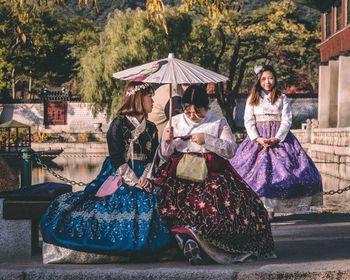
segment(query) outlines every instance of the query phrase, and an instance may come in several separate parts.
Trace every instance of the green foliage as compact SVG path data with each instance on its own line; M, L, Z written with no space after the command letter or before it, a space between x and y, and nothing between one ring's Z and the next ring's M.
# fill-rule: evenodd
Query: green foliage
M15 81L17 90L26 90L28 87L28 79L32 78L34 90L40 90L41 88L52 85L59 85L74 78L76 70L79 66L78 62L81 55L86 48L97 41L97 31L92 22L86 19L77 17L63 18L57 16L57 10L52 8L24 5L19 7L14 7L7 3L1 3L0 8L0 84L1 89L11 88L11 73L15 70Z
M305 14L305 10L298 8L293 2L286 0L274 2L270 1L268 5L255 1L225 1L185 0L180 10L189 13L194 20L190 43L186 45L187 56L191 61L218 72L228 75L230 82L227 95L219 94L218 101L229 123L233 127L232 117L235 104L234 100L239 92L248 92L256 77L252 70L254 64L271 64L278 70L280 86L284 89L296 83L308 81L316 81L317 73L317 65L319 61L319 53L316 47L319 37L318 14L316 22L310 20L309 13Z
M77 5L72 0L69 4L67 0L65 5L60 8L59 13L63 18L70 17L74 17L78 16L84 18L92 20L98 27L102 31L110 14L113 14L116 9L120 10L124 10L128 8L135 9L141 1L133 0L98 0L97 4L98 9L94 9L89 5Z
M319 39L319 26L300 17L298 8L289 1L278 1L248 13L244 11L238 12L236 10L226 11L225 16L216 22L214 26L208 11L205 7L201 7L199 16L198 9L192 14L198 18L194 23L192 38L191 51L195 56L195 61L204 66L228 75L233 83L232 90L241 77L240 70L245 74L245 68L252 69L255 63L272 63L279 71L283 87L295 82L297 75L305 74L311 80L315 79L315 73L319 59L318 51L315 46ZM243 83L247 87L255 77L252 72L245 76Z
M253 63L272 63L280 71L283 88L303 77L315 81L317 64L319 59L319 53L315 46L319 40L319 14L303 6L297 6L290 0L276 1L250 1L246 0L232 1L184 0L180 10L190 13L194 19L192 38L188 56L201 65L227 74L233 82L232 88L241 87L240 80L247 66L251 70ZM148 9L151 17L154 10L162 12L162 1L148 1ZM246 88L254 74L242 81Z
M166 15L166 19L170 22L167 36L164 30L153 25L147 20L147 13L138 9L136 10L128 10L124 12L116 11L114 16L110 17L104 31L100 36L100 44L89 48L85 55L81 58L80 79L80 92L84 96L86 101L94 103L93 110L96 113L105 110L108 116L112 115L118 104L119 99L123 94L124 83L111 78L113 73L124 69L161 58L167 56L169 52L176 52L180 58L186 50L183 46L187 44L191 30L191 20L188 15L169 10Z
M314 82L317 76L318 51L315 46L319 39L318 14L307 11L286 0L274 2L267 0L262 1L172 0L148 0L146 4L147 11L136 10L114 11L104 27L106 17L116 8L124 9L128 7L135 8L138 1L108 0L98 0L100 10L76 6L77 1L67 1L71 4L59 9L50 7L54 1L48 1L48 6L41 7L39 1L26 1L20 6L16 0L0 1L0 87L11 88L11 70L16 69L16 88L27 87L29 74L33 77L37 87L71 82L66 87L75 91L74 84L87 102L92 102L94 113L105 111L110 117L117 106L123 91L124 83L111 78L113 73L130 67L165 57L170 52L175 52L178 58L184 59L229 76L232 82L229 86L229 95L219 95L219 102L231 125L234 100L239 92L246 92L256 77L251 70L256 63L270 63L278 70L280 84L285 88L296 83L301 83L307 80ZM178 6L174 8L166 7L165 2ZM95 26L89 19L95 20Z
M315 45L319 42L320 36L318 22L314 24L307 22L300 17L297 7L288 1L281 1L279 2L272 2L268 7L264 7L251 14L247 20L251 23L241 29L245 37L251 35L259 39L260 43L259 50L266 49L267 56L262 62L267 62L273 64L279 73L282 88L286 88L297 81L298 77L303 75L308 79L314 81L319 61L319 52Z
M128 10L124 12L117 11L114 16L110 18L100 39L100 45L91 47L81 61L80 82L80 89L87 101L92 102L95 113L105 110L109 116L116 107L123 91L123 83L112 79L112 73L137 65L158 59L166 56L168 52L175 52L177 57L184 59L229 76L232 82L228 95L222 97L219 102L227 118L231 121L235 97L239 92L248 90L255 78L251 70L256 63L269 63L274 65L279 73L282 86L286 87L294 82L301 76L312 79L313 72L318 62L318 51L314 46L319 38L318 26L300 17L296 6L288 1L273 2L268 6L258 7L253 12L241 11L232 7L228 9L216 10L197 1L193 1L191 5L186 3L178 8L166 8L163 13L167 30L152 24L147 19L147 14L140 10ZM213 19L213 12L217 12L217 18ZM163 8L159 5L158 10Z

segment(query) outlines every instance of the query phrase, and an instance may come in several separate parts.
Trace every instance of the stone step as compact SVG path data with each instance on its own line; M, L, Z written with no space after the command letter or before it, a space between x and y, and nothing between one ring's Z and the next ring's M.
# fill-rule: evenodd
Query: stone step
M182 279L201 280L212 280L216 279L225 280L275 280L279 279L308 280L350 280L350 239L348 235L350 227L350 214L336 214L318 213L320 214L297 215L276 217L272 225L278 259L262 260L247 263L231 265L219 265L215 264L203 266L192 266L185 261L179 261L143 263L78 265L60 264L43 265L41 256L31 257L20 257L0 259L0 280L54 280L58 279L71 280L109 279L124 280L144 280L178 280Z

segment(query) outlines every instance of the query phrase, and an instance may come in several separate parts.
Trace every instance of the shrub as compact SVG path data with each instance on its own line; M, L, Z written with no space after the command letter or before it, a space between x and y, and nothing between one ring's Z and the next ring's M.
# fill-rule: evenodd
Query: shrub
M32 142L36 142L41 143L47 142L51 137L51 135L47 133L43 132L39 132L41 131L32 133Z
M79 133L78 136L78 142L80 142L85 143L89 141L89 133L85 132L83 133Z

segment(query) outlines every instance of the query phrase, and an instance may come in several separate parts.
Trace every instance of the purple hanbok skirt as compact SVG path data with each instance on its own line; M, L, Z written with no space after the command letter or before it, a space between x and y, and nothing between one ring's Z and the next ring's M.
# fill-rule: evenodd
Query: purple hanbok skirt
M322 184L321 177L315 165L303 149L295 136L290 131L284 141L279 143L271 148L265 149L258 143L250 140L248 136L240 145L234 157L230 162L235 169L256 193L264 203L265 207L269 211L287 213L296 213L308 211L311 206L322 206ZM266 122L257 122L256 126L260 137L269 138L275 136L280 125L280 121L268 121Z

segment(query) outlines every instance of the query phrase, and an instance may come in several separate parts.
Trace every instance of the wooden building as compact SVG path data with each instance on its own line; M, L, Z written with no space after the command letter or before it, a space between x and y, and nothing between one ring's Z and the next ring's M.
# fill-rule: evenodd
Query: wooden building
M311 7L320 11L321 17L321 42L319 45L321 59L319 69L319 96L318 117L321 128L334 127L350 127L350 0L293 0L296 2Z
M10 121L0 124L0 152L13 153L17 153L23 148L27 148L31 146L31 127L28 125L22 123L15 120L10 120Z
M46 128L48 128L53 125L67 125L67 104L71 98L70 93L64 90L58 91L48 91L46 88L41 95L42 100L44 105L44 124Z

